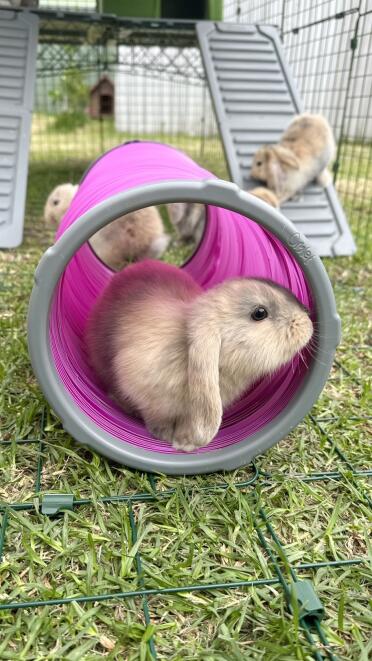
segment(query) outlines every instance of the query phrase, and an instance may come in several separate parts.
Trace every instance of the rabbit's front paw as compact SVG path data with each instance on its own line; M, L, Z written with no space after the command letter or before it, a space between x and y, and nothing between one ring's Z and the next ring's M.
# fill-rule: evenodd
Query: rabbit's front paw
M218 428L209 429L208 426L197 427L191 424L189 420L179 419L170 419L172 420L147 423L147 427L154 438L169 442L175 449L187 452L191 452L201 447L207 446L217 432Z
M189 421L181 421L176 424L173 435L172 445L175 449L184 451L185 452L191 452L201 447L203 447L209 444L217 430L213 430L212 432L206 428L196 429L191 425Z
M173 438L172 445L174 449L179 450L186 452L191 452L207 444L205 441L200 442L196 441L192 435L188 434L183 434Z

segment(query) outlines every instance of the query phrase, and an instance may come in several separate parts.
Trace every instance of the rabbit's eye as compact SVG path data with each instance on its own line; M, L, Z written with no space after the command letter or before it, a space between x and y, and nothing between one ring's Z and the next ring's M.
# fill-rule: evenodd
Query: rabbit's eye
M254 321L260 321L268 317L268 313L265 307L261 306L259 306L252 312L251 317Z
M59 204L59 200L57 199L58 200L53 200L53 205L55 206Z
M256 161L256 165L259 166L263 165L262 164L262 161Z

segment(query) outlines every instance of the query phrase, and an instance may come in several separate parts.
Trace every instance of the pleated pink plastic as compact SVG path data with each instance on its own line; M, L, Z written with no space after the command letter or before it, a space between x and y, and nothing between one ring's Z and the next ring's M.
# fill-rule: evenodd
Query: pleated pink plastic
M50 337L52 353L58 373L65 387L82 411L101 428L119 439L143 448L164 453L175 452L169 445L152 437L141 422L124 414L99 387L89 366L82 337L87 316L97 297L112 277L112 272L98 260L88 244L84 244L69 262L55 292L50 319ZM292 291L302 303L311 307L310 293L300 266L279 240L250 219L223 208L209 206L207 212L207 224L203 239L197 251L184 267L205 289L225 279L236 276L253 276L269 278ZM88 210L105 199L120 192L140 185L173 180L201 180L213 178L211 174L199 166L183 153L163 144L147 142L135 142L119 146L102 156L86 174L71 205L60 226L57 237L62 234ZM275 375L260 382L226 412L220 432L210 445L196 452L207 452L228 446L249 437L273 419L286 407L301 384L306 367L297 356L293 362Z

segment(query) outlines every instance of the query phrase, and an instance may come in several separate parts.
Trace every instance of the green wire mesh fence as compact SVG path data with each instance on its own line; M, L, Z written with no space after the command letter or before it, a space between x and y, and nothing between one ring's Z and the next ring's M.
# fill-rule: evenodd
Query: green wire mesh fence
M319 1L308 4L305 0L261 0L250 2L246 0L226 0L224 4L225 20L241 23L263 23L275 25L280 32L288 61L299 89L306 111L320 112L328 118L338 141L337 157L333 167L335 183L359 242L359 249L365 249L371 229L372 203L371 187L372 169L372 135L371 102L372 69L371 58L372 34L372 8L366 0L352 0L340 3Z
M173 594L226 591L274 585L281 589L288 608L303 629L315 659L336 658L322 626L324 607L317 594L312 581L302 576L311 577L317 569L356 566L367 562L366 557L350 556L344 557L335 550L333 556L307 562L291 561L291 552L278 534L265 506L265 490L284 480L296 481L301 489L305 484L318 483L337 485L336 494L342 493L343 485L351 489L354 505L371 506L371 501L364 487L364 480L372 474L372 470L356 468L325 428L327 421L322 415L309 417L308 423L326 446L326 454L333 456L331 470L317 471L300 474L288 473L276 474L265 469L265 461L260 462L260 466L253 464L244 480L233 482L227 477L216 476L214 484L203 484L203 480L180 482L186 500L196 492L210 505L210 498L218 499L228 491L232 500L242 498L252 515L241 528L247 538L253 541L256 535L259 543L257 547L267 558L264 570L258 561L256 568L244 568L244 556L241 557L242 568L239 574L246 573L254 576L232 581L202 581L193 584L180 582L177 586L167 587L152 577L153 569L149 560L142 551L143 539L139 539L137 506L151 507L155 513L157 503L168 500L180 491L177 482L170 488L154 475L143 476L142 485L146 487L139 492L91 498L80 498L72 494L46 493L43 487L43 465L53 444L53 437L44 431L46 424L44 414L40 421L40 433L38 438L12 439L1 442L1 448L19 453L18 466L22 466L22 456L25 447L34 446L34 498L29 492L24 502L9 502L1 505L2 519L0 538L0 555L9 546L8 555L12 553L12 533L16 534L13 528L31 525L23 515L40 520L44 517L63 516L63 511L77 512L84 507L87 519L99 509L109 505L125 513L128 523L127 536L120 548L121 557L133 561L133 568L129 573L128 588L124 590L94 591L87 586L87 592L63 595L57 585L45 587L43 598L35 596L32 583L29 598L22 598L22 591L15 589L18 598L5 599L0 605L0 610L12 611L47 606L52 607L72 603L93 603L141 598L145 624L152 629L148 599L153 596L162 597ZM68 546L64 547L57 535L49 533L43 541L52 545L57 552L68 552ZM147 642L150 657L156 658L156 649L152 635ZM363 415L354 418L354 424L363 420ZM336 370L345 369L341 361ZM334 519L334 511L327 514ZM10 530L10 520L14 524Z

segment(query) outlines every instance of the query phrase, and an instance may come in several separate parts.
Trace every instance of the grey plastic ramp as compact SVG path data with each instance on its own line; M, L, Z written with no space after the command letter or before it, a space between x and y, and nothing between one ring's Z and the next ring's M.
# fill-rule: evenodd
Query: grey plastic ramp
M0 248L14 248L22 242L28 166L28 160L36 65L38 26L39 17L25 12L17 12L0 9Z
M304 110L285 60L281 43L277 32L272 26L238 25L223 23L203 22L197 24L197 35L231 178L234 182L247 191L260 184L249 176L254 154L261 145L277 142L295 114ZM355 244L344 213L332 183L325 189L314 183L310 185L294 199L283 204L281 210L300 232L306 235L317 254L321 256L348 255L355 253Z

